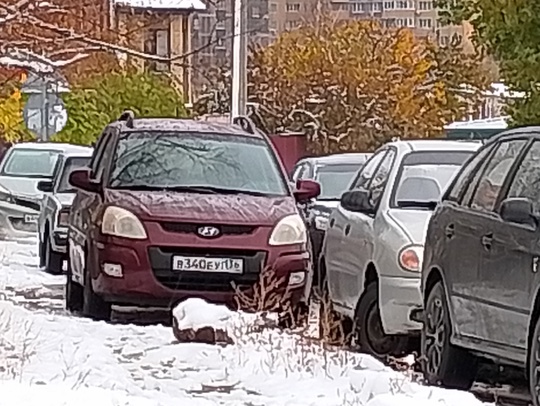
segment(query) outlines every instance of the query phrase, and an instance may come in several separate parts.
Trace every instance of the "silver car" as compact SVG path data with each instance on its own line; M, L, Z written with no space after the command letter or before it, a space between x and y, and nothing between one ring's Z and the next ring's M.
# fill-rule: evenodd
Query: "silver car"
M86 151L87 147L58 143L30 142L16 144L9 149L0 163L0 237L7 238L23 238L36 236L38 215L41 209L40 203L42 194L36 186L42 180L51 180L59 155L68 152Z
M67 253L67 245L68 219L70 210L76 191L69 183L69 176L73 170L85 167L89 164L94 148L86 148L86 152L66 153L60 155L53 175L53 180L43 180L38 183L38 189L44 193L41 203L41 210L38 222L40 266L50 273L58 273L62 272Z
M377 151L360 171L330 217L321 255L320 269L323 286L335 311L354 320L353 338L362 350L380 358L389 355L397 355L409 349L409 336L419 334L422 325L411 319L411 310L422 303L420 288L420 273L426 229L433 210L445 189L465 161L482 145L478 142L438 140L416 140L412 141L397 141L386 144Z

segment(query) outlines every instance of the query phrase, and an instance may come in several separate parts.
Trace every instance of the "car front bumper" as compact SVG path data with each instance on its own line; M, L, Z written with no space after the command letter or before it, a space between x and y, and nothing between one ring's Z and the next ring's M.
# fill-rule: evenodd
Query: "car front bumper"
M191 248L172 244L164 241L151 243L142 241L126 244L120 239L108 238L103 241L97 242L95 252L100 271L93 281L93 290L107 301L115 304L145 307L172 307L177 302L189 297L199 297L212 302L236 307L235 290L231 284L232 281L250 297L257 282L261 280L261 275L271 269L275 272L276 277L284 282L282 286L261 293L266 296L267 303L259 303L263 309L270 310L267 305L276 301L270 296L280 295L287 291L288 299L292 304L307 303L311 289L312 271L311 254L306 250L300 250L289 247L274 247L269 250L252 250L235 248L244 259L245 269L241 275L207 272L184 272L172 271L173 255L204 255L226 250L196 247ZM111 273L112 265L116 265L116 274Z
M381 276L379 283L380 283L380 310L383 327L386 334L418 334L423 325L417 321L414 321L411 317L411 312L416 309L422 306L421 282L420 277L416 278L410 278Z
M0 235L6 238L26 238L35 236L37 232L37 216L39 216L39 212L30 208L6 202L0 202Z

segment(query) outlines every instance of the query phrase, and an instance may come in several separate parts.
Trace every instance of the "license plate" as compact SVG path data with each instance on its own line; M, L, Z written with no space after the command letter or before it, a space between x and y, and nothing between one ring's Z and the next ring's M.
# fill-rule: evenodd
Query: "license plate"
M27 223L37 223L38 217L38 215L24 215L24 222Z
M175 271L193 271L202 272L235 273L239 274L243 272L243 259L223 258L193 257L174 256L173 258L172 269Z

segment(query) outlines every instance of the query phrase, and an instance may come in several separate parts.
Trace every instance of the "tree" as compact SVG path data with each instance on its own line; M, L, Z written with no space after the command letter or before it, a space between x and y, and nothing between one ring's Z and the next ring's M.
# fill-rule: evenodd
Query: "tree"
M442 49L426 39L417 39L408 29L388 29L373 21L353 21L335 24L323 21L317 25L282 34L275 43L266 48L258 48L251 54L249 71L250 101L258 103L266 108L265 119L272 132L294 127L302 129L315 116L319 128L312 131L314 135L312 146L315 152L354 151L372 150L393 137L428 137L440 135L446 123L465 117L470 110L479 104L481 91L487 87L489 80L482 70L480 56L464 54L456 42ZM471 91L463 92L464 87Z
M68 121L66 127L52 139L57 141L88 145L95 141L107 124L116 119L126 109L132 109L136 116L149 117L185 117L186 115L182 98L163 77L147 73L121 72L114 72L107 75L102 75L91 77L87 81L72 89L71 93L65 95L64 99L68 113Z
M521 0L504 1L486 0L481 1L473 0L438 0L438 6L442 8L441 16L444 23L456 23L466 20L470 22L475 30L474 39L477 45L495 58L499 65L501 75L505 83L512 90L526 93L524 98L510 101L507 109L512 119L510 124L514 126L532 124L538 124L540 117L540 6L539 1Z

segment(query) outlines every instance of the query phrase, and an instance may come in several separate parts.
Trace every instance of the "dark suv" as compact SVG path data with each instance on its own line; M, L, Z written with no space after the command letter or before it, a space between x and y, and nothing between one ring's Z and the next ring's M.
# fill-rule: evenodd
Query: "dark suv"
M283 288L289 291L294 305L308 300L312 268L305 226L295 203L316 197L321 190L317 182L299 182L295 191L290 189L284 168L266 136L253 127L246 118L244 127L191 120L169 119L134 119L131 114L126 114L106 128L96 144L90 168L74 171L70 178L71 184L79 189L72 206L69 235L69 261L66 292L67 309L82 310L83 314L98 319L110 318L111 304L168 308L186 297L201 297L215 302L233 304L233 284L247 289L259 280L261 272L271 270L285 279Z
M429 224L425 248L422 279L422 287L424 299L422 345L423 368L428 382L456 388L469 388L476 376L478 358L489 359L498 364L516 366L525 370L529 380L535 406L539 406L540 358L540 275L537 270L540 250L540 126L506 131L482 147L462 168L435 211Z

